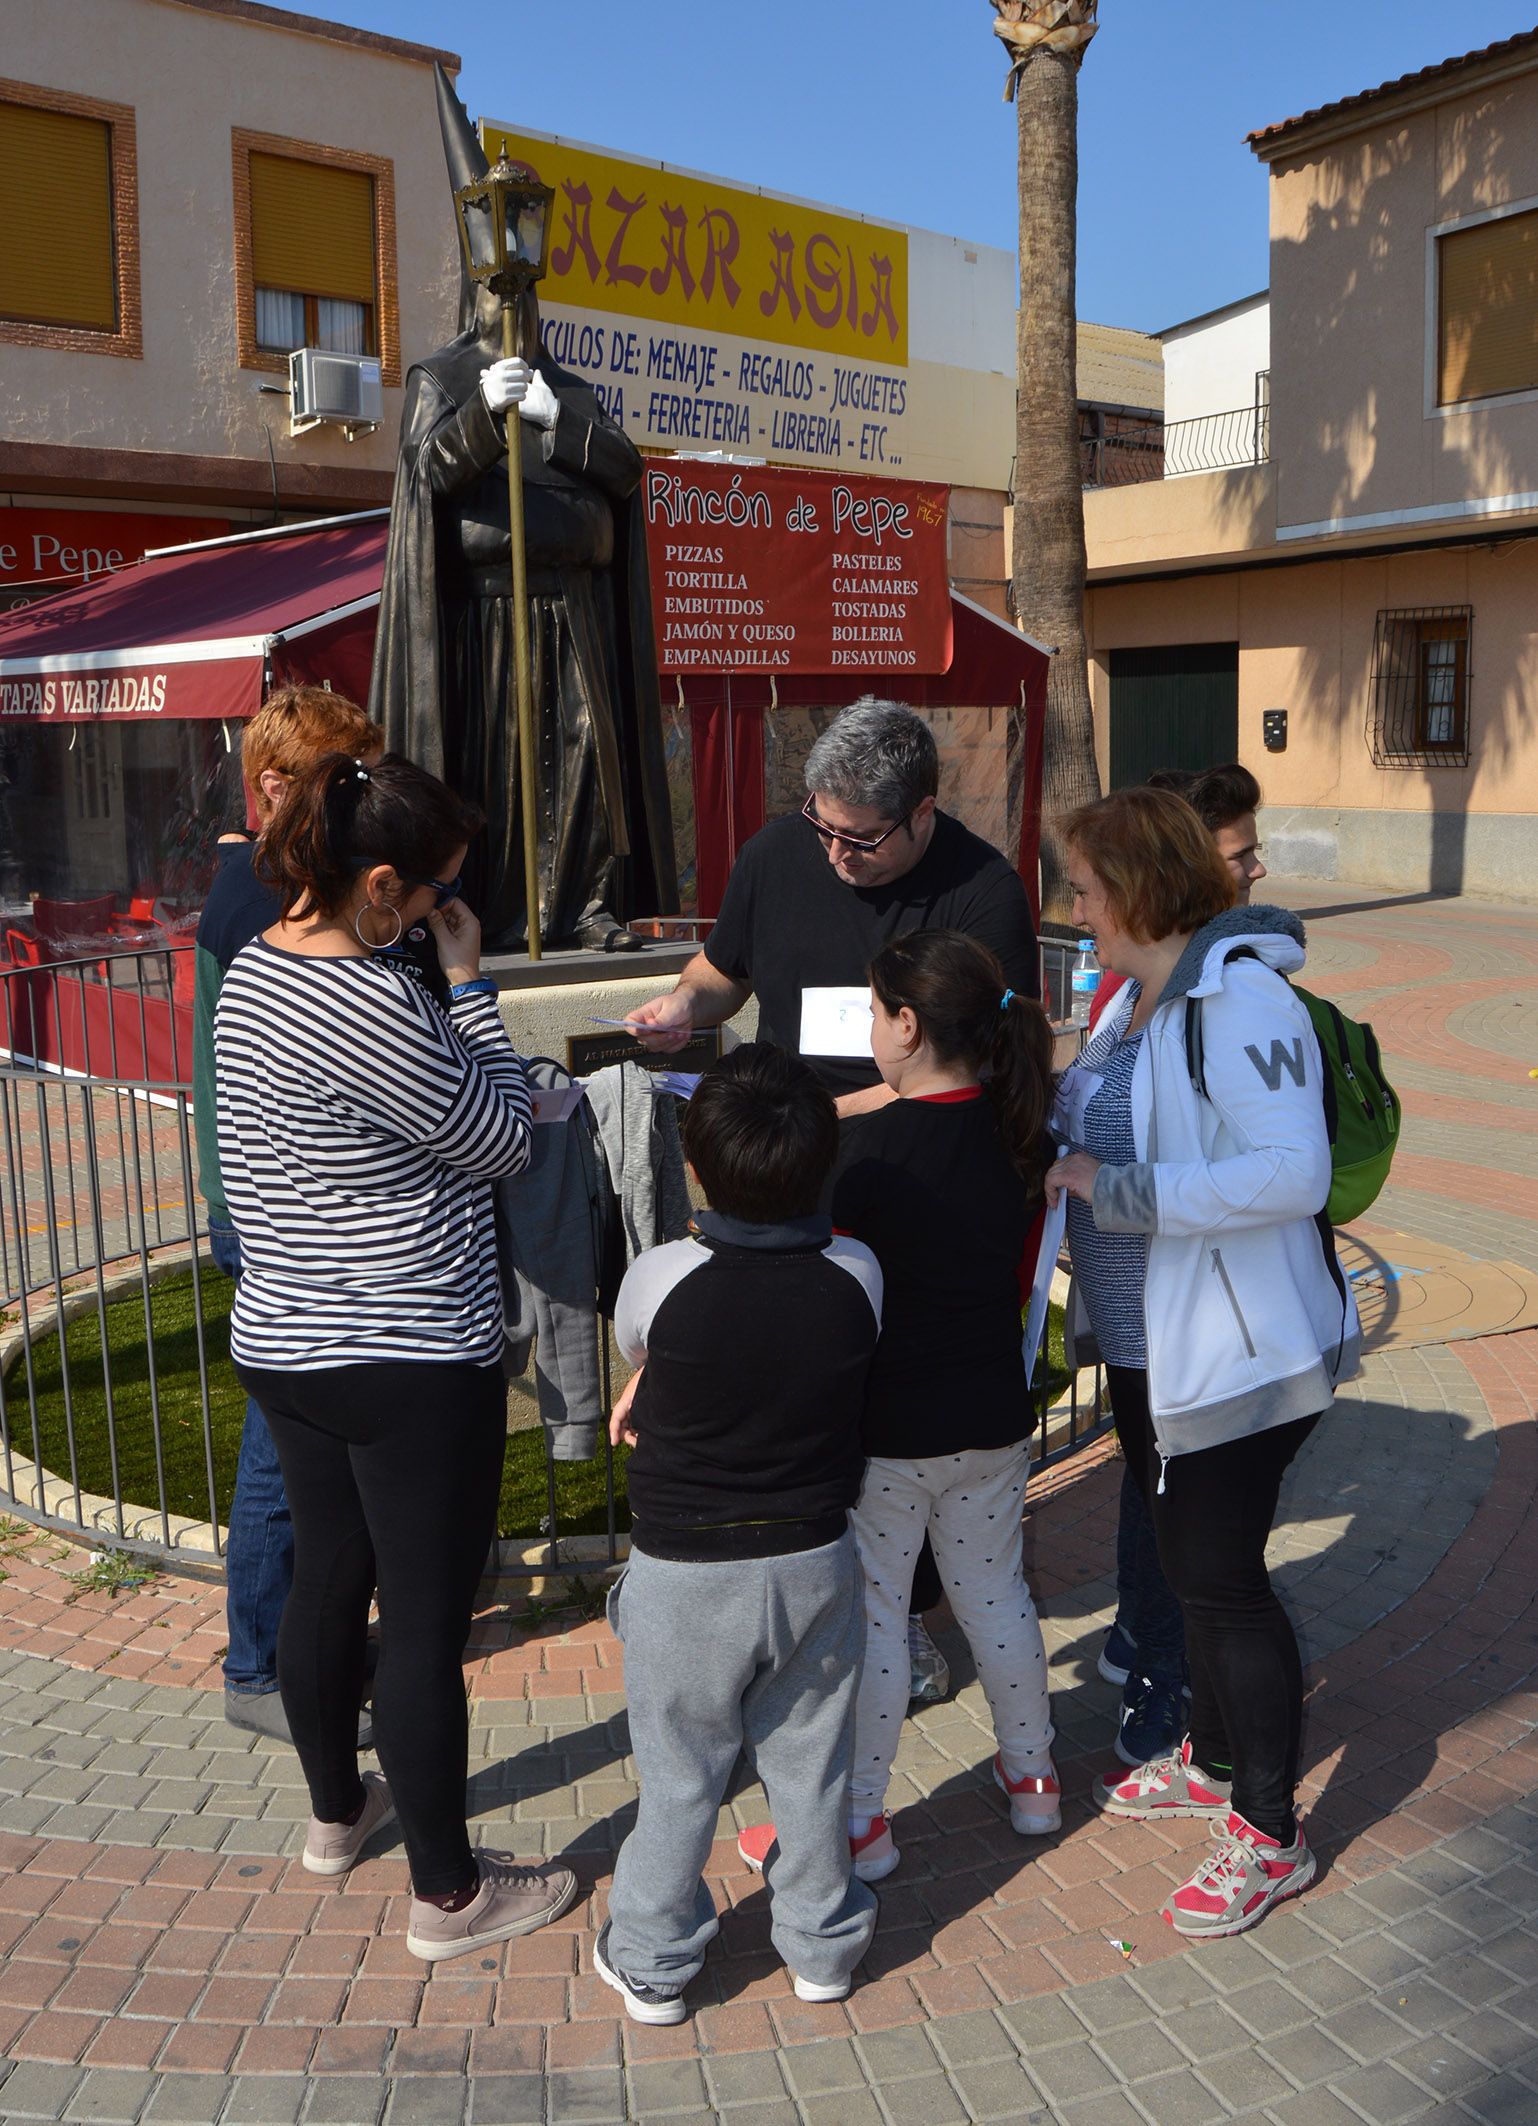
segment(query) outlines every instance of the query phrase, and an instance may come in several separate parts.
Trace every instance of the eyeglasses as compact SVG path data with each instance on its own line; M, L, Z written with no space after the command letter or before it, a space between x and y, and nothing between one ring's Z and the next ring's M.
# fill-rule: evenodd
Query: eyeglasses
M809 795L802 809L802 815L826 843L840 842L847 848L863 852L872 852L878 849L893 835L909 822L912 816L911 811L875 837L865 837L848 834L829 826L819 818L815 810L813 797Z
M403 877L403 883L417 887L430 887L435 895L435 906L440 909L459 896L464 875L460 873L448 882L429 878Z

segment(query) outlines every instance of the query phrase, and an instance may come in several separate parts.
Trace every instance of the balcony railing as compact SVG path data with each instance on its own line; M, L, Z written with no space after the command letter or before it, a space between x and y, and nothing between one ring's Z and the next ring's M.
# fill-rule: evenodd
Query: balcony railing
M1269 393L1259 390L1252 405L1164 424L1161 430L1150 426L1140 433L1110 433L1081 440L1082 477L1085 488L1109 488L1196 473L1263 464L1270 460Z

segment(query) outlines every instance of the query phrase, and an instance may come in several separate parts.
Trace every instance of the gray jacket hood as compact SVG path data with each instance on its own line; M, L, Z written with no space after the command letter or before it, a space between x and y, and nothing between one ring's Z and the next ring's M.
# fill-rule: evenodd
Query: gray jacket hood
M1279 973L1289 975L1304 964L1305 930L1300 918L1291 911L1269 903L1229 909L1193 934L1158 998L1159 1007L1179 997L1209 995L1221 986L1223 964L1242 947Z

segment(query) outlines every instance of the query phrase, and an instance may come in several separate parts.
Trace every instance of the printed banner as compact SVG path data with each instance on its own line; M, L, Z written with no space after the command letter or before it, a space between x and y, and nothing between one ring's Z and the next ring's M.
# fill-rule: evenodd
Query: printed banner
M902 481L852 480L790 468L747 468L677 460L647 464L645 502L659 667L664 672L713 671L827 672L839 669L936 673L947 670L953 650L947 555L948 488Z
M28 590L35 596L72 584L82 584L135 563L148 550L223 536L229 528L226 521L201 518L21 506L0 508L0 602L8 606L23 601ZM23 594L21 600L8 597L12 589Z
M555 192L545 275L538 287L545 341L554 359L590 381L608 413L642 449L719 452L867 471L900 467L909 410L909 232L656 164L627 160L483 119L480 128L489 155L501 149L530 165Z

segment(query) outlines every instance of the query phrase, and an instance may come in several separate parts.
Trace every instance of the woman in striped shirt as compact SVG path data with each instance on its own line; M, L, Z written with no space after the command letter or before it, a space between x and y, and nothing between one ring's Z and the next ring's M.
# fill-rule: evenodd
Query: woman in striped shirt
M475 1590L493 1537L506 1439L491 1181L529 1163L529 1088L479 964L480 925L458 896L460 865L483 816L426 773L392 755L370 768L333 754L303 775L263 843L260 864L279 895L281 919L237 954L225 978L215 1024L219 1154L243 1264L230 1339L239 1379L269 1420L293 1516L296 1569L279 1639L279 1686L314 1808L302 1860L314 1873L344 1874L379 1824L398 1812L414 1884L407 1946L430 1961L533 1929L565 1910L577 1887L569 1870L471 1851L466 1826L467 1719L461 1664ZM446 1015L413 978L373 954L424 919L433 934L451 996ZM386 1775L359 1775L355 1737L369 1605L377 1584L381 1643L374 1693L376 1743Z

